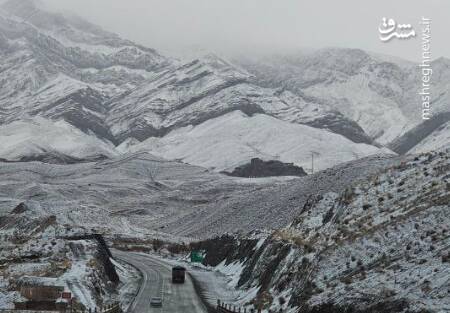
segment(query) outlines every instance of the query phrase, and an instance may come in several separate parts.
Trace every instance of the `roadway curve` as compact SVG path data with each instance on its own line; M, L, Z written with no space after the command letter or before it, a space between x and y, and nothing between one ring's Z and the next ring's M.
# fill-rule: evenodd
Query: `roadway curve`
M126 262L137 268L142 272L143 280L138 294L129 308L127 313L149 313L153 312L178 313L207 313L207 310L202 302L195 289L192 281L187 274L185 284L172 284L171 279L171 266L166 264L159 260L146 255L136 253L113 250L112 253L115 258ZM162 308L158 308L150 307L150 299L153 297L161 297L163 300Z

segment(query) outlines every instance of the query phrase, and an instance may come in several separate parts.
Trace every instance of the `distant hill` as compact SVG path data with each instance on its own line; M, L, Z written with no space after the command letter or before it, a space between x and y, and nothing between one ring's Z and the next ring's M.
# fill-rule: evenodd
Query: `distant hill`
M275 160L264 161L258 158L253 158L249 163L239 167L235 168L231 173L225 171L224 173L230 176L251 178L260 177L283 176L306 176L307 174L302 167L297 166L292 163L285 163Z

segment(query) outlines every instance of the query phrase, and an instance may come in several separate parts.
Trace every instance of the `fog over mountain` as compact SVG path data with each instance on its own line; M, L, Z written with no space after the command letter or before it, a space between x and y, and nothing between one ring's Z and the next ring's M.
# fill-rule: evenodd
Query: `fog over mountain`
M212 51L216 53L249 53L284 52L301 48L320 48L332 46L350 48L357 48L400 57L415 61L420 60L420 30L419 21L424 16L432 19L432 52L434 57L446 56L450 58L450 44L447 38L447 31L450 27L448 16L450 4L447 0L432 0L428 1L412 0L364 2L356 0L336 1L323 0L311 1L288 0L284 1L258 0L231 0L227 1L209 0L186 1L182 0L132 0L128 1L116 0L42 0L52 8L70 10L107 29L118 33L125 37L167 53L178 55L201 51ZM377 29L381 22L382 17L394 18L398 23L411 23L418 34L416 38L405 41L392 41L386 44L379 41Z

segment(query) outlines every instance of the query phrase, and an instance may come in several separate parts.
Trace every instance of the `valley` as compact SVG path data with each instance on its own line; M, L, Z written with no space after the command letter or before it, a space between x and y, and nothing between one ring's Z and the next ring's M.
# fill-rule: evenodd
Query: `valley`
M193 58L174 58L120 36L72 14L57 13L36 0L4 0L0 7L0 310L11 313L23 310L110 313L173 312L199 313L203 312L362 313L450 313L449 231L450 189L450 61L444 57L433 60L435 80L432 119L423 122L416 98L419 79L415 63L358 49L328 48L282 54L226 55L203 53ZM187 273L182 285L173 281L171 268L182 266Z

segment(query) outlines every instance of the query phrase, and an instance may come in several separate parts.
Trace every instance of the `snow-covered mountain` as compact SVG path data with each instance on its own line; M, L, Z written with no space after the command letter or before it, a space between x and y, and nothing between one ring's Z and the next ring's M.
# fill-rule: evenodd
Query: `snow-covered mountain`
M312 52L283 55L276 55L260 57L248 56L235 58L234 62L254 75L256 83L264 87L277 88L284 88L293 92L316 98L318 103L324 103L341 113L347 118L358 123L370 137L382 144L388 144L422 122L422 105L419 93L422 84L420 67L413 63L381 55L370 53L357 49L348 49L328 48ZM432 109L434 115L450 111L449 89L450 61L443 57L432 62L433 73L432 98Z
M0 123L4 124L23 119L39 116L55 121L64 120L86 133L111 142L116 142L104 120L108 109L106 102L113 96L135 87L153 73L166 64L167 60L152 50L121 39L117 36L103 31L97 27L78 19L47 12L36 6L34 1L29 0L7 1L0 11L0 52L1 56L0 67Z
M177 129L160 138L152 137L137 145L130 147L131 151L137 151L146 150L167 159L180 159L186 162L220 171L233 169L254 157L285 162L292 162L310 170L312 152L316 161L314 165L315 170L321 170L346 161L384 152L391 153L388 149L384 150L368 144L358 144L340 135L303 125L286 122L264 114L256 114L249 116L240 111L234 111L219 117L211 119L197 126L188 126Z
M183 62L162 56L154 50L121 38L77 17L48 12L33 0L13 0L5 2L0 11L0 122L5 133L14 129L15 137L9 137L9 143L0 149L0 157L11 160L31 159L38 154L47 153L74 158L109 156L139 148L161 155L220 169L248 162L253 157L280 158L285 161L305 163L310 152L305 143L316 145L317 163L322 168L370 154L385 152L372 144L372 140L359 125L328 105L312 97L279 88L264 88L253 83L254 77L247 72L214 55L208 55L189 62ZM257 126L259 132L266 134L267 145L273 147L257 152L259 143L253 149L247 148L252 145L249 135L244 141L228 136L228 140L240 143L227 146L216 141L217 151L227 150L228 164L223 164L223 158L211 159L206 163L198 160L208 158L209 143L215 140L236 123L241 125L240 131L246 131L243 123L248 120ZM173 146L173 132L182 133L188 127L197 127L200 131L218 122L214 137L203 134L204 140L196 140L197 157L175 152L185 150L187 145ZM148 142L171 142L172 153L164 153ZM63 125L65 136L59 138L51 133L51 123L55 123L55 131ZM40 126L44 135L35 143L31 143ZM275 131L275 125L282 125L288 131L287 135ZM341 145L341 149L328 149L337 143ZM84 140L82 149L76 143ZM241 156L244 145L248 152ZM233 136L242 135L237 130Z
M13 122L5 125L0 125L0 140L1 144L0 159L13 161L33 159L40 160L48 160L53 156L55 161L63 161L65 156L69 156L76 159L86 159L102 157L112 157L118 154L113 145L103 141L94 136L90 136L63 120L52 122L41 117L37 117L30 120L22 120ZM60 153L61 159L57 158Z
M329 49L313 54L303 54L297 57L269 58L264 60L240 59L237 66L215 55L208 55L186 62L163 56L154 50L121 38L77 17L47 11L34 0L10 0L0 8L0 124L5 132L14 129L15 135L0 150L0 157L7 159L43 159L42 154L60 155L60 159L106 157L128 152L147 151L154 154L220 170L244 164L254 157L280 160L304 166L310 163L309 157L313 151L319 169L372 154L390 152L379 144L387 144L418 125L406 103L413 90L412 65L407 62L392 61L357 50ZM439 80L445 81L450 73L446 59L435 61ZM447 87L443 82L439 85L440 97L435 110L446 111ZM65 143L50 131L52 122L57 130L63 126ZM44 135L34 144L33 139L40 126ZM13 141L21 137L20 144Z
M327 107L311 103L312 100L281 90L276 90L258 87L249 81L253 78L248 73L239 69L214 55L208 55L201 58L181 65L175 69L171 68L157 77L146 82L141 88L137 88L130 93L115 98L111 105L112 113L108 119L114 134L120 138L132 136L140 140L146 139L150 136L162 136L174 128L190 125L196 125L229 112L239 110L250 116L255 113L261 113L294 123L304 124L320 128L328 128L350 138L357 142L371 143L370 139L357 124L346 119L339 113L331 110ZM341 121L341 129L332 126Z

